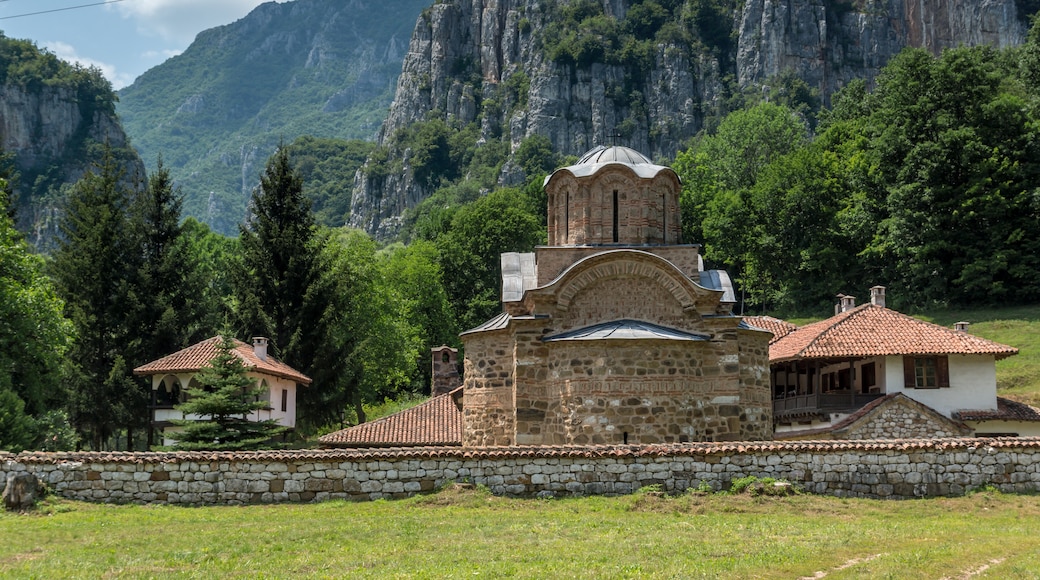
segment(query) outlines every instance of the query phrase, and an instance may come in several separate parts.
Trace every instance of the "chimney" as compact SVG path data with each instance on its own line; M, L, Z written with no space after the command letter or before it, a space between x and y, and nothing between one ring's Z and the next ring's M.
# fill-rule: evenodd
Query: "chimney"
M253 337L252 341L253 341L254 352L257 357L263 361L267 361L268 338L264 337Z
M839 313L849 311L855 307L855 297L841 294L837 295L840 301L839 305L836 305L836 314Z
M968 332L968 328L970 325L970 323L966 321L955 322L954 326L955 330L963 332Z
M878 285L870 288L871 304L882 307L886 307L885 297L885 293L886 287Z
M431 349L432 359L431 396L436 396L447 393L462 385L462 378L458 372L457 361L458 350L445 345Z

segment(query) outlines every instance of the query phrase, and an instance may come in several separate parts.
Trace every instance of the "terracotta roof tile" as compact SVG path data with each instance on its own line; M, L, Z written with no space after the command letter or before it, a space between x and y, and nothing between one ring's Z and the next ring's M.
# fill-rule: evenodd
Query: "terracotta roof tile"
M797 329L797 326L789 322L769 316L744 316L743 319L746 323L754 327L768 331L772 333L774 337L770 340L770 344L774 343Z
M462 420L461 399L463 391L461 387L448 393L434 397L417 406L374 421L368 422L323 436L318 440L324 447L397 447L442 445L459 446L462 442Z
M220 337L216 336L205 340L169 355L136 368L133 371L135 375L150 375L170 373L197 372L207 365L216 355ZM235 352L247 367L251 370L291 380L306 385L312 383L310 378L271 356L263 360L256 355L253 347L235 338Z
M963 421L987 421L991 420L1012 421L1040 422L1040 409L1015 401L1000 397L997 397L998 410L967 410L953 413L954 417Z
M770 363L801 359L823 359L899 355L992 354L998 360L1018 353L1018 349L970 334L926 322L886 308L870 304L865 304L825 320L801 327L770 345Z
M1040 437L1001 437L997 438L945 438L929 439L762 441L614 446L610 445L588 446L527 446L466 448L455 446L438 446L398 448L282 450L272 451L232 452L203 451L195 452L60 452L56 453L34 452L12 453L0 452L0 462L13 462L25 464L96 463L168 463L250 461L257 462L311 461L318 462L349 461L366 461L384 459L448 459L569 458L689 456L694 457L730 455L734 453L761 454L848 451L929 451L946 452L963 450L974 451L979 448L997 450L1040 449Z

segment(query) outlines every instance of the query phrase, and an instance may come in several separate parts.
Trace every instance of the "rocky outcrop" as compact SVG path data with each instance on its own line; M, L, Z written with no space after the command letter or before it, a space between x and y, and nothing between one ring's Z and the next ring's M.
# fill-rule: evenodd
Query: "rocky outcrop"
M29 240L38 248L47 249L57 231L57 217L60 200L54 199L49 190L79 180L98 158L100 151L91 145L108 144L123 164L123 172L128 178L143 178L145 169L139 158L129 150L129 141L114 113L101 106L84 103L75 88L33 83L29 85L12 82L0 83L0 150L13 156L15 168L18 172L17 189L19 229L29 234Z
M748 0L740 17L737 54L737 76L741 87L762 82L786 69L791 69L826 98L853 79L873 80L888 61L906 46L925 48L937 55L942 49L961 45L990 45L1001 48L1021 44L1028 30L1013 0L859 0L856 4L815 0Z
M825 102L833 92L857 77L873 80L888 60L906 46L920 46L935 52L957 45L991 44L1002 48L1023 42L1027 29L1014 0L746 0L731 13L736 41L717 50L679 41L656 44L649 67L638 69L600 62L585 65L563 64L550 60L542 48L552 12L535 0L451 0L430 6L417 21L390 111L379 135L381 145L392 147L392 137L402 128L433 115L457 123L479 122L482 140L506 139L514 151L526 136L537 134L549 137L558 153L578 155L595 145L616 140L659 159L673 158L678 149L704 126L706 118L723 114L727 92L762 83L789 68L819 91ZM405 160L403 172L373 180L363 168L355 179L350 224L386 239L396 231L401 213L431 194L409 177L408 151L391 151L390 157ZM631 2L627 0L603 2L605 14L622 20ZM507 163L509 182L518 179L514 166ZM736 78L736 86L726 85L727 74ZM515 82L522 73L526 82Z

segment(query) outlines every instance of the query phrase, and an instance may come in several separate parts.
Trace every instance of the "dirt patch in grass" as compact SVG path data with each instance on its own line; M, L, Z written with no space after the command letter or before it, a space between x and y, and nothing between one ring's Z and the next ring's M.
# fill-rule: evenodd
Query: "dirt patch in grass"
M415 497L412 501L416 506L450 506L473 507L492 504L502 499L492 495L487 488L468 483L452 483L432 494Z

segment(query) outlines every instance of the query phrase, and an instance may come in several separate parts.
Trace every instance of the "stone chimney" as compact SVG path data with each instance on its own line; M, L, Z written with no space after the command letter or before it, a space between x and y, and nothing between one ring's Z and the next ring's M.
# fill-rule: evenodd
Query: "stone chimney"
M855 308L855 297L847 295L839 294L837 296L839 300L839 304L835 306L835 314L848 311Z
M882 307L886 307L885 294L886 287L878 285L870 288L870 294L871 304Z
M260 360L265 361L267 360L268 343L268 338L264 337L253 337L252 339L254 351L255 354Z
M457 367L457 349L445 345L431 349L432 353L431 396L436 396L447 393L462 385L462 380Z
M955 322L954 326L955 330L963 332L967 332L970 325L970 323L966 321Z

